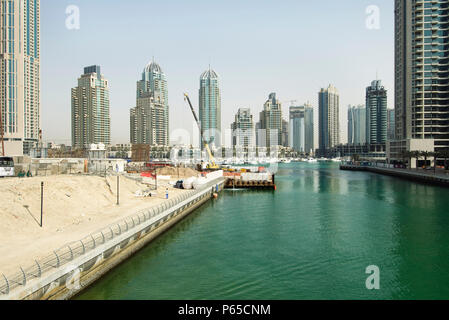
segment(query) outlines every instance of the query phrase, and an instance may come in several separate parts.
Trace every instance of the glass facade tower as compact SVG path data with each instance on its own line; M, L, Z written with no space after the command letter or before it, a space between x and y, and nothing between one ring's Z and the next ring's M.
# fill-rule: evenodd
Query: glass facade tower
M366 139L368 144L384 144L387 140L387 91L381 84L381 80L374 80L366 90Z
M216 72L210 68L202 73L200 77L199 102L199 119L204 139L211 145L211 148L218 147L221 145L221 98L219 84L219 78ZM200 136L201 149L204 149L203 140Z
M355 145L361 145L366 143L366 108L362 105L356 106L349 106L348 111L348 144Z
M393 109L388 109L387 112L387 139L390 140L394 140L395 138L395 110Z
M313 153L314 138L313 131L314 133L313 122L313 109L308 103L303 106L291 106L289 109L289 146L298 152L310 154Z

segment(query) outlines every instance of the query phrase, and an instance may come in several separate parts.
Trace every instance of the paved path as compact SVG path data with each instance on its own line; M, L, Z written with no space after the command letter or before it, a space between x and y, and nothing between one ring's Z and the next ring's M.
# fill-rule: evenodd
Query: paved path
M340 167L341 170L349 170L368 171L383 174L391 175L404 178L407 178L424 182L428 182L437 184L442 185L449 186L449 173L443 170L439 169L435 172L433 170L413 169L403 169L395 168L393 169L380 167L370 166L366 166L348 165L342 164Z

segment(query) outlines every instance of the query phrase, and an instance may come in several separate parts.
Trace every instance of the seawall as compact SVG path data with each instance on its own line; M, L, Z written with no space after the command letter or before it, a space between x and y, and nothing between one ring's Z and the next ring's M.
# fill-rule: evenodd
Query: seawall
M92 236L90 240L67 245L66 250L40 263L36 262L35 266L22 271L22 277L20 274L12 280L4 278L0 280L5 280L5 284L0 286L0 300L22 300L70 299L97 280L113 268L130 257L158 236L173 226L197 208L212 198L214 192L223 190L224 184L224 178L220 177L205 185L199 190L192 191L179 198L170 200L158 207L141 211L116 224L107 227L100 232Z
M449 187L449 176L445 176L440 174L430 174L423 172L414 172L410 170L406 169L393 169L377 167L366 166L346 165L341 165L339 170L358 171L363 171L392 176L412 181L428 184L436 185L440 186Z

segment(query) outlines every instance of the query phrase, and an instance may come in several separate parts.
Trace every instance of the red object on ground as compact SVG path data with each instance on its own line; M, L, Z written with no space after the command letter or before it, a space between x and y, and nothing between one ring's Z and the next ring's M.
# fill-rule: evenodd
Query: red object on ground
M141 172L141 176L143 177L147 177L151 178L156 179L156 174L155 174L152 172Z
M241 176L241 173L237 172L223 172L223 176L228 177Z

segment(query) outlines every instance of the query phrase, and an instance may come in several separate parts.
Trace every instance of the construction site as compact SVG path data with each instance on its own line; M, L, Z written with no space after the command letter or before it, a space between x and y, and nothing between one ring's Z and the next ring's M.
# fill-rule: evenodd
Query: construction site
M96 249L98 243L106 243L108 236L112 243L115 236L131 232L131 240L143 236L142 232L132 233L130 229L147 221L152 223L145 233L158 234L167 228L210 198L218 197L218 192L224 188L275 189L274 176L263 167L242 167L222 166L217 164L207 142L203 140L207 157L206 161L199 159L187 165L168 160L151 160L151 146L146 144L132 144L131 160L107 157L106 145L93 143L88 150L72 153L67 157L49 158L46 152L39 153L40 157L22 156L0 157L0 209L2 221L0 225L0 273L4 278L0 282L0 298L8 297L13 290L16 298L47 298L51 296L62 297L43 287L36 291L27 285L31 278L36 283L46 282L42 276L43 270L56 274L63 262L73 261L77 251L81 262L87 249ZM185 98L200 129L198 118L186 93ZM111 263L97 260L100 270ZM138 248L155 236L151 235L140 242ZM5 151L2 138L2 156ZM94 274L94 279L104 271ZM64 293L67 298L70 293Z

